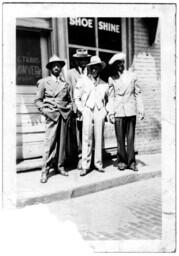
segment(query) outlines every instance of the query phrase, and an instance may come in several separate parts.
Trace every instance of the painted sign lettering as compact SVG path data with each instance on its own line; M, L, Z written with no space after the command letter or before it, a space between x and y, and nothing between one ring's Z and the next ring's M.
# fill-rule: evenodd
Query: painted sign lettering
M21 31L17 31L17 39L16 60L16 83L19 85L35 85L37 81L41 78L42 74L41 65L41 61L40 40L40 34L36 32L34 32L19 30Z

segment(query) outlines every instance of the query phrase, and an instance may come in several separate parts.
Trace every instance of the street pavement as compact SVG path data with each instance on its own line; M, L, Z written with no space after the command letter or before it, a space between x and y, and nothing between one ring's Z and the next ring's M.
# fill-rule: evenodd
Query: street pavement
M60 221L70 220L77 225L79 231L84 240L126 240L130 239L135 240L148 240L161 239L162 227L161 196L161 177L154 177L154 178L143 180L117 187L79 197L47 204L47 206L51 213L55 215Z
M31 172L18 173L16 183L17 189L16 193L17 199L17 207L24 207L24 206L42 203L48 203L61 200L68 199L88 194L97 192L103 190L141 180L149 179L153 177L157 177L161 176L161 155L159 154L149 155L137 155L136 157L138 165L139 172L133 172L132 170L118 171L116 164L116 158L105 160L104 165L105 169L105 173L100 173L94 170L93 170L87 175L81 178L79 170L75 169L69 170L69 176L65 177L61 175L51 175L47 183L44 184L40 183L40 179L41 171L39 170L29 171Z

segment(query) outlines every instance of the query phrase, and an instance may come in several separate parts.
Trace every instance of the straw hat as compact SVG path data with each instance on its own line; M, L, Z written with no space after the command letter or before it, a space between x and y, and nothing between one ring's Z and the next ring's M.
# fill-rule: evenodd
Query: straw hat
M49 61L46 66L46 68L50 69L52 64L52 63L56 62L60 64L62 68L65 64L65 61L59 58L58 56L54 55L49 59Z
M104 61L101 61L100 57L96 56L92 56L89 63L88 62L87 66L90 67L94 65L100 65L102 69L104 69L106 65Z
M120 61L121 60L125 60L126 56L125 53L121 52L120 52L116 54L112 56L113 57L109 60L108 64L109 62L109 65L111 65L115 62L119 60Z
M91 56L91 55L87 53L89 52L85 49L77 49L75 54L73 54L74 59L75 58L79 58L77 59L82 58L90 58Z

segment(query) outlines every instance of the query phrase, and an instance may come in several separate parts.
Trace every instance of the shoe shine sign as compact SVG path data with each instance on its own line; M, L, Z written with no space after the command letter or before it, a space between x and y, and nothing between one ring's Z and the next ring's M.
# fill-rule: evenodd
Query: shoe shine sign
M85 18L80 17L76 18L68 18L69 43L72 44L82 45L92 47L97 47L112 50L121 50L121 19L119 18ZM97 35L98 39L98 45L96 45L95 35ZM94 32L97 30L97 33Z
M70 18L70 21L69 22L71 26L80 26L84 27L93 28L93 20L89 18ZM114 24L107 22L103 21L99 21L98 24L98 28L99 30L103 30L112 32L116 33L120 33L120 25L118 24Z

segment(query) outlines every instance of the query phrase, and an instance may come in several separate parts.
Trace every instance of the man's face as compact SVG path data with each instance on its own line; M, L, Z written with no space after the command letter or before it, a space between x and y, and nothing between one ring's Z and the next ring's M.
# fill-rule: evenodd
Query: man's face
M121 73L123 73L125 66L125 61L123 60L118 60L115 62L115 67L117 72L118 71Z
M51 64L51 72L54 76L58 77L60 73L62 68L61 67L60 63L56 62L55 62Z
M101 70L101 66L99 65L93 65L90 67L91 75L94 77L92 78L97 78L98 77Z
M77 65L78 66L82 68L83 70L89 62L89 59L87 58L81 58L76 61Z

